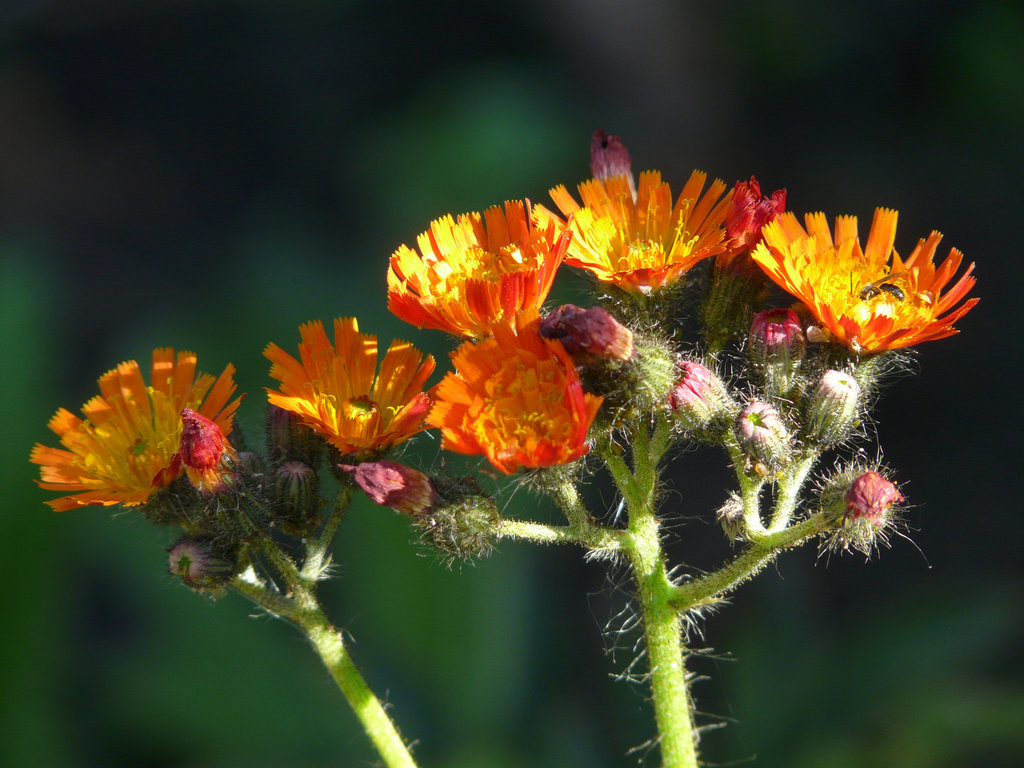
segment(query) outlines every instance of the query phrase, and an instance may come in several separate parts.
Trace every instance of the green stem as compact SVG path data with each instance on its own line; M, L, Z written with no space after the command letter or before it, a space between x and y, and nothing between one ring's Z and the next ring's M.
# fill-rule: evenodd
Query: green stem
M815 451L810 450L798 457L781 476L779 480L775 506L768 529L770 533L784 530L789 524L798 501L800 493L810 471L816 463L818 455Z
M500 521L496 533L499 538L530 541L542 544L578 544L592 551L605 552L612 552L621 549L622 532L596 525L588 526L583 532L575 526L553 526L545 524L504 518Z
M718 602L725 593L733 590L759 572L784 550L795 546L826 529L827 524L822 513L817 513L809 518L782 530L754 538L743 552L720 569L681 585L672 587L668 599L673 608L681 614L691 609Z
M650 673L650 682L664 768L697 768L696 734L686 676L681 617L668 602L674 588L666 571L654 506L658 476L657 461L659 457L657 440L653 445L644 429L635 430L633 450L634 471L630 473L621 458L606 450L604 458L629 509L628 537L622 543L631 565L642 610Z
M312 541L307 544L306 555L301 572L302 578L308 581L316 581L329 561L329 550L339 527L344 518L352 499L354 487L352 483L343 478L333 507L322 527L319 535Z
M366 733L388 768L416 768L416 764L404 742L380 701L372 691L349 655L340 632L329 624L322 612L305 610L300 613L295 622L304 631L360 721Z
M747 459L734 435L730 432L725 438L724 444L732 462L740 491L744 515L744 523L749 534L763 533L765 529L760 516L760 492L765 482L765 478L750 475L747 470Z
M416 764L397 730L380 701L372 691L349 655L340 632L328 622L312 587L298 579L289 585L294 589L293 597L285 597L255 582L236 577L230 586L268 611L289 621L303 631L310 640L324 664L346 698L387 768L416 768ZM295 569L293 573L297 577L299 572Z
M558 481L550 490L550 494L559 506L572 528L583 531L594 523L593 517L586 508L581 498L575 483L567 478Z

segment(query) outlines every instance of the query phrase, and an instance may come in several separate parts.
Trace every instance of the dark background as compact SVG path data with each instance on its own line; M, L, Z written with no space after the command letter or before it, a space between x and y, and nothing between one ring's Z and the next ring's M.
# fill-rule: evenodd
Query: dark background
M606 2L435 3L5 0L0 6L0 311L3 320L5 417L3 462L0 764L23 766L368 766L376 760L346 705L301 637L232 596L214 604L195 597L163 572L171 533L97 507L57 516L46 507L26 458L34 441L56 442L44 425L59 404L74 409L95 393L95 377L125 358L147 359L154 345L195 349L204 371L238 365L244 430L259 433L268 340L294 349L301 321L352 314L381 338L410 337L445 361L446 339L406 327L385 312L386 258L441 214L475 210L587 177L589 135L596 126L624 136L638 169L659 168L676 191L693 166L732 182L755 173L768 189L787 186L791 209L857 214L866 225L876 204L900 209L897 247L904 252L935 227L977 264L979 306L961 322L963 335L922 347L914 375L894 380L877 407L879 440L910 501L909 536L866 563L857 555L819 559L811 547L790 553L692 634L703 722L728 721L704 737L704 757L713 764L795 768L1013 766L1024 763L1019 428L1021 172L1024 168L1024 10L1015 3L814 2L621 4ZM428 768L658 765L645 687L612 679L634 660L633 635L619 635L628 582L578 553L507 543L479 566L450 571L411 544L412 533L398 516L360 501L341 531L336 579L323 589L330 614L354 636L353 654ZM728 554L710 519L729 478L721 455L689 451L672 465L673 560L709 567ZM600 513L614 502L602 480L593 482L588 499ZM512 497L508 513L525 515L536 505L524 489ZM418 448L423 462L440 460L429 437Z

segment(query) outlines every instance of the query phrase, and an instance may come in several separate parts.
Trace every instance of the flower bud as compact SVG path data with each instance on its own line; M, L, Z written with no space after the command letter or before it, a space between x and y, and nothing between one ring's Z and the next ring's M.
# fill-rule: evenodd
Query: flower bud
M716 513L717 520L730 540L735 541L743 532L746 527L742 500L736 493L730 493L729 497Z
M899 492L895 485L876 471L869 471L856 478L846 494L846 508L845 523L866 523L876 528L883 528L887 521L887 515L893 504L904 501L904 497Z
M559 306L540 323L539 334L545 338L558 339L577 364L584 364L595 359L629 360L634 356L633 333L606 310L597 306L584 309L571 304Z
M294 414L276 405L270 405L266 414L266 425L267 445L272 460L293 460L307 464L315 470L318 466L323 452L323 440Z
M218 425L213 421L189 408L184 408L181 413L183 428L178 456L195 488L200 492L211 494L224 492L234 484L236 478L238 462L235 450L227 440Z
M203 538L186 538L181 539L168 550L168 567L171 574L180 577L187 586L198 591L207 591L214 590L231 579L237 569L237 556L215 545L212 540Z
M421 529L424 541L430 544L451 560L486 556L491 552L493 538L501 521L496 502L484 493L472 479L467 477L455 479L436 479L436 501L429 511L411 518L412 522Z
M634 203L637 198L635 182L632 172L630 156L620 137L608 134L599 128L593 134L591 144L591 172L593 177L601 180L621 175L627 178Z
M314 469L307 464L297 461L284 461L273 472L274 499L277 502L273 509L273 516L285 532L293 535L304 536L315 530L320 521L320 511L324 503L320 493L320 485L318 476Z
M728 210L726 222L726 232L729 239L728 250L732 253L749 252L761 239L761 228L785 211L786 189L777 190L769 197L762 197L759 183L753 175L748 182L740 181L734 186Z
M730 413L733 403L724 383L713 371L699 362L684 359L677 364L678 378L669 396L669 406L682 426L691 431L699 433L709 428L724 424Z
M828 370L822 376L809 396L806 409L806 431L808 436L825 446L835 445L843 440L857 422L861 389L853 375L835 370Z
M821 509L834 532L827 546L832 549L855 550L869 556L878 543L887 544L886 530L893 525L892 506L905 500L894 484L876 470L854 465L838 472L824 484L820 497Z
M410 515L419 515L429 510L435 499L435 494L430 478L418 471L388 460L382 460L354 465L340 464L339 468L352 474L355 482L375 503L392 508L396 511Z
M806 342L799 318L793 310L786 308L764 310L755 315L751 327L748 343L751 360L764 377L766 389L771 395L784 395L793 388L797 371L804 357Z
M736 436L747 456L755 466L762 464L769 470L776 469L788 460L789 434L779 413L772 405L760 400L753 400L743 409L736 422Z

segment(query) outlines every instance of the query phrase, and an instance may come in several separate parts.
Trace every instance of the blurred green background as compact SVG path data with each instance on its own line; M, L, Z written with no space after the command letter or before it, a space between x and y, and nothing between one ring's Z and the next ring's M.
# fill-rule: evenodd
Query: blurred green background
M238 420L251 435L260 432L267 341L294 348L301 321L352 314L385 340L405 336L445 359L446 339L405 327L385 312L386 258L442 213L481 209L508 198L545 199L548 187L587 176L589 134L599 126L624 137L637 169L660 168L676 189L693 166L731 182L755 174L767 188L788 187L790 208L869 216L877 204L900 209L897 247L904 251L934 227L978 265L980 306L962 321L963 335L921 348L917 375L892 382L878 406L878 434L908 498L912 543L900 538L873 561L796 551L735 596L732 606L694 631L697 700L705 723L727 723L705 734L703 754L712 764L794 768L1012 766L1024 764L1024 711L1019 424L1005 414L1019 410L1022 174L1024 170L1024 8L1000 2L683 3L542 2L499 3L5 0L0 6L0 306L5 353L3 470L0 765L65 767L368 766L376 761L345 704L300 636L232 596L212 605L164 574L170 532L101 508L51 514L26 457L59 404L74 409L94 393L96 376L125 358L146 359L155 345L194 349L207 372L234 361L247 398ZM576 553L507 543L480 565L450 571L418 549L398 516L360 502L341 531L337 579L323 589L332 617L354 635L353 655L416 746L424 768L556 768L658 764L644 687L614 679L633 660L635 636L622 632L628 582ZM728 553L710 518L729 479L722 456L688 451L672 464L673 500L683 515L672 529L672 557L706 568ZM587 490L594 510L611 510L615 499L601 480ZM430 437L417 448L422 462L442 460ZM521 490L508 509L525 513L537 505Z

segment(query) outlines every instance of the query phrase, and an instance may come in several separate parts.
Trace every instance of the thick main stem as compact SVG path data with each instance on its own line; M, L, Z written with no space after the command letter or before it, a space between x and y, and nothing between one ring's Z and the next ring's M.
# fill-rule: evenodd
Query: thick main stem
M696 740L691 703L687 687L681 620L679 614L668 603L671 586L665 570L658 533L657 520L650 509L634 513L631 509L630 530L634 546L630 549L630 558L642 608L650 672L650 680L664 768L697 768Z
M666 572L655 507L655 493L658 477L657 464L663 450L659 440L651 441L644 430L638 429L634 435L633 472L629 472L621 458L610 451L605 451L605 459L629 510L628 538L622 543L631 565L642 610L650 673L650 682L664 768L697 768L696 732L693 719L693 709L687 686L681 617L670 603L673 586Z

